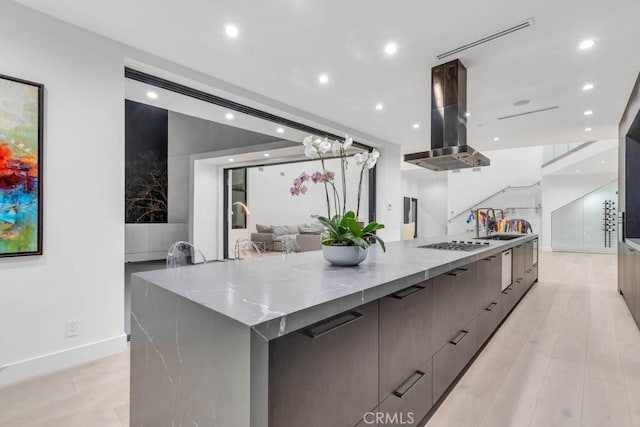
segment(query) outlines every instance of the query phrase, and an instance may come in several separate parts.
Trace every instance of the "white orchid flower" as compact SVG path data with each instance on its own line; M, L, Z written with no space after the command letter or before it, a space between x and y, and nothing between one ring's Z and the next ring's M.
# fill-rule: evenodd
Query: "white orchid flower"
M378 150L374 149L370 154L368 159L367 161L367 165L368 169L372 169L376 164L379 157L380 157L380 153Z
M341 154L341 151L342 145L338 140L334 141L332 145L332 149L331 149L334 156L337 156Z
M347 150L351 147L353 143L353 139L351 136L347 135L345 135L345 141L343 145L344 150Z
M358 153L354 155L354 159L356 163L356 165L361 166L367 162L368 158L368 153L364 152L366 153Z
M332 149L332 145L326 137L318 144L317 150L322 154L324 154L328 152Z
M311 159L315 159L319 157L319 156L316 145L315 145L313 140L313 136L308 136L303 139L303 145L305 149L305 156Z

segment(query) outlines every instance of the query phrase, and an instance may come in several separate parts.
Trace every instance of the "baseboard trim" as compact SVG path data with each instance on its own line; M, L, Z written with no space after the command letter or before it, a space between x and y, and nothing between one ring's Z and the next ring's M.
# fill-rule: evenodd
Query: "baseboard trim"
M79 346L21 361L0 367L0 387L6 386L51 373L86 363L120 352L125 351L127 347L127 338L126 334L122 334L115 337Z

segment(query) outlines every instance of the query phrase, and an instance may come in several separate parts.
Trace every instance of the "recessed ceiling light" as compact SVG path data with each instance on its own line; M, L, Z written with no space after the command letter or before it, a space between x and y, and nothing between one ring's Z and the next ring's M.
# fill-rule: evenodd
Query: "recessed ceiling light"
M322 84L327 84L329 81L329 76L326 74L321 74L318 78L319 83Z
M225 118L228 120L232 120L234 119L234 115L233 114L228 112L228 113L225 114Z
M592 131L592 128L591 127L588 127L584 129L586 131L584 132L588 132Z
M227 36L231 38L235 38L239 35L239 31L237 27L235 25L231 24L230 24L225 27L225 32Z
M271 155L268 153L264 153L264 157L268 157Z
M228 161L230 162L234 162L235 159L233 158L229 158Z
M276 130L277 133L280 134L284 133L284 129L282 127L278 127Z
M576 169L576 172L579 173L580 171L580 169Z
M466 112L465 115L465 117L470 117L471 115L471 113L470 112Z
M375 109L378 111L382 111L384 108L383 104L379 103L375 105Z
M603 159L601 162L601 164L605 164L606 163Z
M394 43L387 43L385 47L385 53L388 55L394 55L397 51L398 48L396 44Z
M586 39L581 42L578 47L579 47L580 50L587 50L591 48L595 45L595 41L592 39Z
M583 91L589 91L593 89L594 89L595 85L592 83L586 83L582 88Z
M418 129L420 128L420 124L418 123L414 123L413 125L413 129Z
M155 92L150 91L146 93L146 96L151 99L156 99L158 98L158 94Z
M588 116L593 115L593 111L591 110L586 110L584 113L585 116Z
M492 140L495 142L501 141L500 140L500 138L498 137L496 137Z

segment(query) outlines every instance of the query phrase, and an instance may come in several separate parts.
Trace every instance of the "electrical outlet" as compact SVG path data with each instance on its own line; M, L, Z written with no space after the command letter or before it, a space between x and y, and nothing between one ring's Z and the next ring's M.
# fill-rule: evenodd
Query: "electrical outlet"
M73 320L71 321L67 321L65 324L65 333L66 337L71 337L79 335L79 321L77 320Z

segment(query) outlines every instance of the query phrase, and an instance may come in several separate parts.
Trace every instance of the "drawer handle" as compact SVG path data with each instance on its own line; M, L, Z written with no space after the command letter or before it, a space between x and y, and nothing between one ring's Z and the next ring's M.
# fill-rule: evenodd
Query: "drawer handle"
M521 283L523 279L521 278L519 278L515 280L515 283Z
M415 285L390 295L391 298L397 299L401 300L407 297L415 294L425 289L425 287L423 286Z
M512 288L511 284L509 287L505 288L502 292L503 294L507 295L511 292Z
M447 273L445 274L452 276L460 276L468 272L468 269L460 268L455 270L454 270Z
M397 397L401 398L421 379L425 374L425 372L419 370L415 372L406 380L395 390L393 391L393 395L397 396Z
M313 339L315 339L349 324L363 317L364 315L360 313L353 311L335 316L323 322L303 331L302 333Z
M468 331L462 330L450 341L451 344L456 345L468 334Z
M484 261L491 262L495 261L498 257L496 256L491 256L482 260Z
M498 304L494 302L493 302L486 308L484 309L487 311L492 311L494 307Z

